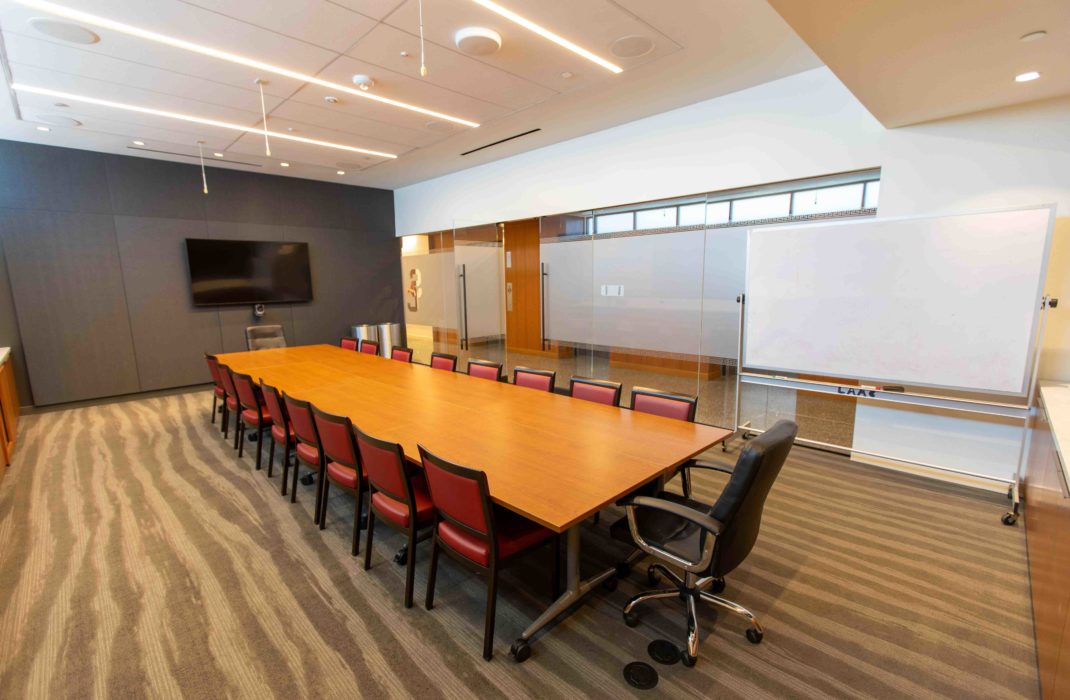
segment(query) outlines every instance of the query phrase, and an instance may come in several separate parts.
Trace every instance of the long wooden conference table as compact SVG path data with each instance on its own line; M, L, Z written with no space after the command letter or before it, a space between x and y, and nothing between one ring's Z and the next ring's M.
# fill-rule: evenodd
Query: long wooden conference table
M367 434L401 444L409 460L419 463L418 443L445 459L486 472L491 500L566 537L566 591L521 634L524 642L613 574L612 568L584 581L580 576L580 523L641 485L666 476L684 462L732 435L729 430L626 410L526 388L323 345L315 345L217 355L219 362L331 413L347 416Z

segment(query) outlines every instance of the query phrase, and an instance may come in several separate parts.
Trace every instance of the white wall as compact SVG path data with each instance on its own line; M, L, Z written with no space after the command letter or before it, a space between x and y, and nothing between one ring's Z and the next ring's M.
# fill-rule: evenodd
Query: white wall
M892 130L884 129L827 69L822 68L397 190L395 194L396 226L399 236L451 227L455 219L488 223L753 185L880 166L882 170L880 216L933 214L1055 202L1061 217L1070 212L1070 97ZM944 422L955 429L930 441L918 441L909 457L934 464L957 464L961 441L977 437L993 457L976 469L1005 479L1013 473L1018 443L1011 433L972 421L927 421L930 432L941 433ZM885 448L903 419L888 420L885 412L860 408L856 418L856 449Z

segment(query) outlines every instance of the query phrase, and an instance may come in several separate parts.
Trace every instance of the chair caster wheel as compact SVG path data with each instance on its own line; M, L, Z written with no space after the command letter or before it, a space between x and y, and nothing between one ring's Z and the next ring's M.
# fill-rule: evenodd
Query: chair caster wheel
M516 663L521 663L527 660L531 654L531 648L527 641L519 638L514 641L510 649L510 654Z
M250 442L257 442L258 440L258 435L254 432L249 434L248 433L247 440Z
M1012 512L1007 512L1002 516L1001 521L1003 524L1008 526L1015 525L1018 519L1018 515Z
M633 611L628 612L624 612L623 617L625 624L629 627L633 628L638 626L640 621L637 613Z
M404 566L407 562L407 546L402 546L395 554L393 558L394 563L399 566Z
M612 576L605 580L602 584L603 589L607 591L612 592L616 590L618 586L618 580L616 576Z
M758 644L762 641L764 634L756 629L751 627L746 630L746 638L753 644Z
M313 474L309 473L301 477L300 482L304 485L312 485L316 479Z
M724 578L720 579L714 579L711 588L711 592L715 594L719 594L724 591L726 584Z
M616 575L618 579L623 579L628 577L631 572L631 565L626 562L619 562L615 566Z
M697 657L690 655L687 651L683 651L680 656L680 660L683 665L687 667L694 667L697 661Z
M647 581L649 586L655 586L659 583L660 579L660 575L656 571L653 566L647 568Z

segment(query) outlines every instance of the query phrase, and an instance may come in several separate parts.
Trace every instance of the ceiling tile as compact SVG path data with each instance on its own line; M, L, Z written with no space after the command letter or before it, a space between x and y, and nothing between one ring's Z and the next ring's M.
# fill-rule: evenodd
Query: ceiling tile
M377 20L381 20L389 14L403 2L403 0L328 0L335 4L339 5L373 18Z
M189 4L196 6L340 53L345 51L376 25L376 20L325 0L286 0L282 2L266 2L262 0L184 0Z
M435 131L424 128L409 128L385 121L376 121L355 116L344 108L326 105L318 105L289 100L272 111L269 116L269 121L279 118L298 123L329 129L347 134L354 138L364 136L380 138L393 143L411 147L417 147L429 145L449 136L453 130Z

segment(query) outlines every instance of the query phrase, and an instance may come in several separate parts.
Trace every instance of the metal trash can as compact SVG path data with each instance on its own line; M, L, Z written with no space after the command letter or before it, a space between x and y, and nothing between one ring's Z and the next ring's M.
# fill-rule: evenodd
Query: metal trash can
M390 357L393 348L402 346L401 329L401 323L380 323L376 324L364 324L352 326L351 331L352 336L357 339L374 341L379 343L380 355Z

